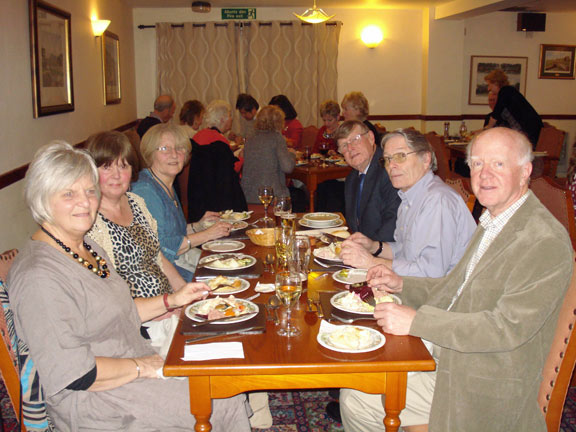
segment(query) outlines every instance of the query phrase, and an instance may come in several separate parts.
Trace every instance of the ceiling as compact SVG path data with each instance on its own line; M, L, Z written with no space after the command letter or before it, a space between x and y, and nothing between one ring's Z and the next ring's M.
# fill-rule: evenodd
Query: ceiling
M428 7L446 5L455 6L461 3L462 7L474 9L474 2L479 7L488 3L493 5L488 11L499 10L557 12L576 12L576 0L453 0L317 0L317 6L329 13L331 8L386 9L406 9ZM210 2L213 8L230 7L283 7L306 8L312 6L313 0L204 0ZM192 0L122 0L128 5L135 8L146 7L156 8L163 7L190 7Z

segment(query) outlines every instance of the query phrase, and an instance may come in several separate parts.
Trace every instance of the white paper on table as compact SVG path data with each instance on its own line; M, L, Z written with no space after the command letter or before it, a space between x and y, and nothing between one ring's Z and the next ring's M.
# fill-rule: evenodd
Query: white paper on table
M244 354L242 342L219 342L215 343L199 344L185 346L184 356L181 360L188 361L197 361L218 359L231 358L244 358Z
M338 231L347 231L349 227L341 226L340 227L324 228L319 229L315 229L296 231L295 235L305 235L313 237L318 237L324 233L330 233ZM346 239L341 239L344 240Z
M266 293L270 293L275 291L275 284L265 284L258 282L255 288L256 293L257 292Z

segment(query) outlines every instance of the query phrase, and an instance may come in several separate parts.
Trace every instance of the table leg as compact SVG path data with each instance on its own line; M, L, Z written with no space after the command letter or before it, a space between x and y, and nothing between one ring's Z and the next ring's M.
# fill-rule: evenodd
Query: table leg
M386 380L386 392L383 400L385 412L384 424L386 432L396 432L399 430L400 424L399 414L405 406L406 400L407 378L407 372L388 372Z
M194 428L195 432L210 432L212 428L209 420L211 415L211 406L210 377L200 376L188 376L191 412L195 417L196 423Z
M309 205L310 212L314 212L315 210L315 196L317 188L317 182L318 180L316 175L312 174L309 178L306 186L307 186L309 193L310 203L310 207Z

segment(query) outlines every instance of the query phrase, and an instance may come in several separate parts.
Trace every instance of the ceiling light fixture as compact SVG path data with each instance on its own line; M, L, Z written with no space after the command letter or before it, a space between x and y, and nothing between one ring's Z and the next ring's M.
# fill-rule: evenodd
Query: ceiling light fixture
M211 8L211 4L209 2L203 1L193 1L191 5L193 12L202 13L206 13L210 12Z
M307 10L301 15L294 13L295 16L301 20L308 23L315 24L324 22L334 17L335 15L329 16L321 9L317 8L316 4L316 0L314 0L313 8Z

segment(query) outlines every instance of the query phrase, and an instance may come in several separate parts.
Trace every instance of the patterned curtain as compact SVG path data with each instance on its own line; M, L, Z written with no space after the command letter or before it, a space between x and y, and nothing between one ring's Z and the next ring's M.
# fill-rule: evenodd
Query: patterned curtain
M298 22L268 22L252 21L248 23L185 23L183 27L174 27L169 23L157 23L157 63L159 94L166 93L173 95L178 106L189 99L198 99L205 103L215 99L224 99L234 105L238 93L249 93L257 99L262 107L275 95L284 93L291 101L298 112L298 118L304 126L311 124L317 125L319 120L319 106L325 99L337 99L337 67L338 45L341 22L311 25Z

